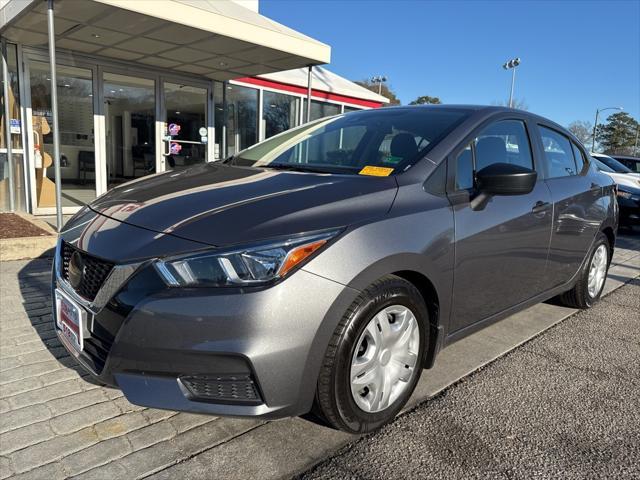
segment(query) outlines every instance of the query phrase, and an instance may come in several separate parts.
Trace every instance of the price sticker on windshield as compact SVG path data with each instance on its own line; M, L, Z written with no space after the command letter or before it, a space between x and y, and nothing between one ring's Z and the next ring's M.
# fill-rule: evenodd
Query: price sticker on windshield
M393 172L393 168L384 167L370 166L366 166L359 172L360 175L377 176L382 177L389 176Z

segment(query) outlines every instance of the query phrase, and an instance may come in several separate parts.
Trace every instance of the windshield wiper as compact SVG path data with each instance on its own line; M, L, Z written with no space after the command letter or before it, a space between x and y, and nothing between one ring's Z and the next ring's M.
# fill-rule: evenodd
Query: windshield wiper
M279 170L297 171L301 172L320 173L336 173L331 171L317 168L311 168L303 166L292 164L282 164L277 164L260 165L261 168L267 168Z

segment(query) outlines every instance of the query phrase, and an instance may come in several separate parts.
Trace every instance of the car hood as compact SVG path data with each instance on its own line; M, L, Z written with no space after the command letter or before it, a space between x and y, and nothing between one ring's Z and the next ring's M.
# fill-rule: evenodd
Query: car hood
M114 189L94 201L90 206L92 210L112 219L159 233L166 234L214 246L220 246L359 223L384 215L390 208L397 190L397 183L393 177L378 178L353 175L321 174L232 166L219 163L209 163L181 171L171 171L130 182Z
M640 175L636 174L627 173L607 172L603 172L614 180L616 184L621 185L637 188L640 188Z

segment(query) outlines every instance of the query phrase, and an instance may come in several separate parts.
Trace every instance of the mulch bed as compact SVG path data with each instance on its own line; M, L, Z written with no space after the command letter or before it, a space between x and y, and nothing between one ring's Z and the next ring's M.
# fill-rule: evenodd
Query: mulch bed
M0 213L0 239L16 238L40 236L48 236L52 234L40 228L21 217L12 213Z

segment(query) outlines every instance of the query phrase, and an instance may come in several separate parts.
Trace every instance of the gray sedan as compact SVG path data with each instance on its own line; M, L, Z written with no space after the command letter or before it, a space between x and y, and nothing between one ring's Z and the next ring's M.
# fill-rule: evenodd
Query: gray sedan
M314 412L332 426L350 432L368 432L393 419L409 398L424 369L432 367L441 349L488 325L529 306L556 296L566 305L586 309L600 298L614 246L619 214L612 180L595 169L581 143L558 124L529 113L498 107L456 106L423 106L369 110L318 120L268 139L221 162L158 174L117 187L80 211L65 227L57 246L52 285L55 301L55 323L60 340L85 368L103 382L119 387L130 402L147 406L211 414L273 418Z

